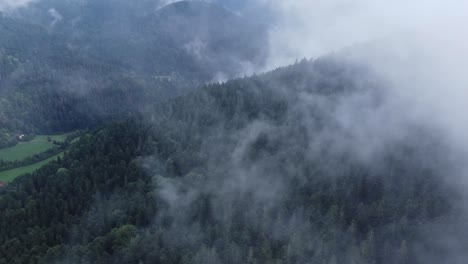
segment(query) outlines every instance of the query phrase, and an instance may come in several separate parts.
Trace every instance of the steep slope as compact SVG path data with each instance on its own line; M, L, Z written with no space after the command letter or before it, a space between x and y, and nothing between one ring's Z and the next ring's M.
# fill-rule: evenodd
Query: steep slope
M28 17L44 17L37 22L54 32L64 35L71 46L102 61L132 69L140 73L155 75L178 75L203 80L210 80L221 74L230 77L244 73L246 67L257 67L263 62L266 37L262 28L216 5L197 1L181 1L159 8L156 1L140 1L131 4L127 1L117 1L101 0L89 2L70 1L65 4L51 0L40 2L25 11ZM61 19L52 25L53 19L49 14L50 9L60 15Z
M15 133L57 132L82 127L87 118L85 114L73 107L79 99L76 95L82 95L101 86L122 72L115 68L74 53L66 47L66 43L58 36L50 36L43 28L22 22L16 19L1 17L0 22L0 33L2 37L0 41L0 62L3 66L0 70L0 146L9 145L15 143L14 138Z
M214 73L232 77L261 66L266 56L266 36L264 30L258 25L215 5L201 2L187 2L181 1L165 7L158 11L154 20L149 24L153 32L161 32L171 40L199 68L206 69L205 74Z

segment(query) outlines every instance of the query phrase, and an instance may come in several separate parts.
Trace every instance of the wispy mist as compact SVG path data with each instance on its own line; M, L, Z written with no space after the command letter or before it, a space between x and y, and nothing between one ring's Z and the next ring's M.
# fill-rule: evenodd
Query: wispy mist
M465 101L468 94L468 78L464 72L468 64L468 20L467 16L468 4L462 1L451 0L447 1L434 0L426 1L374 1L360 0L356 1L344 0L322 1L278 1L258 0L272 11L276 19L270 33L270 67L274 67L292 62L297 59L322 56L331 53L356 63L370 65L373 70L390 84L389 91L396 105L389 108L395 114L409 118L414 122L429 122L443 129L455 145L468 149L468 141L465 136L468 132L466 120L463 116L467 109ZM399 130L394 126L387 126L391 130Z
M18 8L25 7L30 3L35 1L37 0L1 0L0 3L0 12L7 12L12 11Z
M467 118L468 76L465 72L468 67L468 4L455 0L442 1L326 0L255 0L249 11L248 3L236 5L231 1L210 1L227 5L242 16L250 17L257 12L259 17L268 18L268 43L260 42L267 57L265 68L245 62L234 52L232 58L225 51L209 52L209 44L215 35L231 34L227 28L248 28L249 24L223 24L219 30L205 30L221 19L217 16L195 28L196 22L205 20L206 14L186 22L184 13L172 21L161 15L170 39L181 38L181 53L203 61L202 66L213 65L213 71L226 64L210 61L224 56L233 61L236 71L231 75L217 74L214 79L224 81L230 77L282 67L304 58L314 58L258 76L209 85L149 110L152 129L144 144L147 150L141 160L154 185L149 191L157 206L157 212L149 224L137 230L144 239L131 241L136 252L144 246L151 255L159 249L170 249L163 257L184 255L186 263L274 263L360 263L378 259L385 263L412 263L404 258L408 239L413 258L425 263L439 263L441 258L450 255L452 263L463 263L466 238L458 231L466 229L463 220L465 200L449 206L457 213L451 220L437 218L446 213L445 199L453 198L443 180L463 191L468 182L468 122ZM99 202L87 217L91 223L112 216L126 198ZM95 53L101 55L120 39L124 45L140 25L136 22L132 27L102 27L101 32L115 31L120 38L111 39ZM46 8L50 29L67 21L67 15L58 8ZM214 48L253 42L254 33L223 41L215 41ZM28 1L0 2L0 11L28 5ZM159 51L159 46L149 45L152 49L135 49L142 58ZM137 65L136 69L148 69L137 56L130 56L129 65ZM131 49L120 48L114 54L118 58ZM419 238L397 228L412 228ZM224 9L215 8L212 13L228 16ZM144 95L133 100L143 103ZM260 53L255 49L245 57ZM119 25L121 16L116 16L114 21ZM432 248L440 249L443 253L433 252ZM192 10L180 5L180 10ZM173 67L187 66L183 62Z
M459 40L465 38L461 30L466 27L466 13L467 3L453 0L447 1L434 0L426 1L375 1L361 0L303 1L299 0L287 1L280 1L258 0L262 4L276 16L275 26L271 32L273 61L281 65L301 57L315 57L350 46L371 41L380 40L380 46L385 45L385 38L406 38L408 34L424 34L433 37L450 32L460 32L455 37Z
M267 12L272 12L274 19L271 23L268 69L286 65L304 57L311 58L326 56L354 65L366 65L380 80L371 86L356 72L352 79L357 87L378 88L378 90L356 90L349 95L332 98L307 92L308 87L303 91L292 91L293 86L277 87L278 96L298 96L288 104L295 110L287 113L288 127L280 127L257 120L249 124L235 136L236 147L215 154L231 153L228 159L213 162L208 170L216 175L172 179L160 178L161 196L169 205L168 214L179 221L175 226L192 235L192 243L199 243L205 234L195 226L186 226L189 208L207 193L213 194L215 198L207 198L212 204L216 222L228 227L231 215L223 215L234 210L222 207L239 203L248 196L251 202L242 214L247 223L259 229L263 228L273 234L281 233L279 240L286 241L300 251L299 256L304 256L298 245L294 245L293 234L299 234L305 231L312 235L314 231L298 208L295 215L289 217L282 212L277 219L259 224L254 212L273 210L281 211L278 204L285 203L292 189L286 183L301 173L296 164L287 164L281 168L275 166L283 161L283 157L272 155L247 164L239 161L249 160L247 148L263 137L271 139L281 135L283 141L293 127L306 129L309 141L299 143L295 142L287 146L304 146L304 150L309 156L304 161L338 162L339 153L349 153L368 169L373 170L384 177L392 175L391 168L381 167L383 156L392 152L397 145L415 146L418 151L411 159L415 164L403 166L426 167L449 182L464 186L468 179L468 171L464 163L468 149L468 127L466 118L468 91L468 79L464 71L468 65L467 4L459 1L354 1L348 0L326 1L278 1L258 0ZM456 234L446 235L428 234L426 240L443 239L439 248L450 248L450 243L459 244L453 251L457 251L463 241ZM320 126L314 118L317 113L326 115L332 122L317 131ZM425 146L423 137L428 137L445 146ZM466 256L458 252L452 256L453 263L459 263ZM232 135L225 131L217 131L223 135L222 143L232 140ZM333 163L333 174L339 174L340 166ZM444 224L462 227L462 223L456 221ZM217 142L209 151L216 151L222 144ZM307 238L300 237L300 241L306 244ZM332 155L323 157L324 152L329 151ZM214 138L205 138L205 142L212 142ZM420 258L424 258L426 252L421 251ZM441 152L445 157L439 160Z

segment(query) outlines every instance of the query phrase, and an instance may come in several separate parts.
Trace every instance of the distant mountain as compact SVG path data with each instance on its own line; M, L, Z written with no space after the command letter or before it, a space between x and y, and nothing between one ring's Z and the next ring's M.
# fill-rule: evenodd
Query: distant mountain
M0 146L10 145L15 143L14 133L40 133L56 131L64 131L81 127L85 128L96 120L96 113L92 113L92 117L77 108L77 103L92 91L99 92L123 77L123 71L118 68L74 52L68 48L66 44L60 36L48 34L44 28L15 19L2 17L0 21L0 34L4 37L0 39L0 91Z
M160 32L174 42L177 47L197 65L202 68L207 68L209 72L222 74L229 78L246 72L262 65L267 54L266 34L260 24L252 23L225 9L215 5L202 2L186 2L182 1L167 6L159 10L151 25L147 30L155 33Z
M105 120L124 117L143 110L149 104L158 103L169 97L178 95L206 81L225 79L240 75L261 65L266 55L264 51L266 37L262 28L248 23L241 17L217 5L200 2L179 2L159 8L155 1L139 1L135 3L105 0L87 1L71 0L67 1L46 0L36 2L13 17L0 15L0 85L0 92L5 100L0 101L0 146L15 144L15 133L49 133L96 126Z
M265 58L266 35L264 29L225 9L213 4L195 1L181 1L159 8L156 1L140 1L136 2L101 0L87 2L77 1L58 2L53 0L39 2L25 11L24 17L31 17L54 34L62 35L70 48L106 62L142 73L157 75L180 75L205 80L209 80L221 76L225 78L236 76L261 65Z

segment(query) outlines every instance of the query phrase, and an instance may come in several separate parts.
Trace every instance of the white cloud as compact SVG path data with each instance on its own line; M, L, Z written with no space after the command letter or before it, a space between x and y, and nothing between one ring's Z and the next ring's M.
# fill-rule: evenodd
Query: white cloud
M285 65L305 57L312 58L332 53L340 55L346 54L349 59L368 64L381 76L391 84L392 105L387 106L388 115L404 118L408 122L431 125L441 130L457 152L468 154L468 120L465 115L468 111L468 76L465 71L468 67L468 1L448 0L293 0L286 1L274 0L256 0L272 11L276 20L270 35L270 47L269 68ZM388 124L388 118L376 114L368 119L376 122L376 127L383 126L387 134L399 134L400 126ZM465 175L468 183L468 169L461 171ZM381 131L369 131L378 135L382 135Z
M48 10L49 15L51 16L53 20L52 21L50 25L50 28L52 28L58 23L63 20L63 16L54 8L52 8Z
M35 1L37 0L0 0L0 12L7 12L15 10L15 9L27 6L30 3Z
M459 28L468 24L468 2L455 0L395 0L391 1L381 0L290 0L286 1L272 0L258 0L273 11L278 20L276 27L271 31L272 51L275 61L271 63L282 64L293 61L297 58L306 57L314 57L355 44L408 32L416 32L428 34L438 34L456 30L455 26Z

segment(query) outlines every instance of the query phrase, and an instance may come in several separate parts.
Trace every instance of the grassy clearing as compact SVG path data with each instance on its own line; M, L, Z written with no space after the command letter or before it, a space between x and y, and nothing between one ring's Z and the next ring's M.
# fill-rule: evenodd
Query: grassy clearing
M56 146L52 143L45 140L38 140L34 139L33 141L27 142L22 142L13 147L8 148L0 149L0 159L7 161L13 161L17 160L20 161L26 158L46 151Z
M13 147L0 149L0 159L8 162L19 161L32 156L46 151L52 148L57 147L52 143L53 141L60 142L64 142L68 136L73 133L65 133L67 134L53 135L38 135L32 140L28 142L21 142L14 146Z
M0 172L0 181L2 182L9 183L15 179L16 178L22 175L33 172L50 162L55 160L59 157L63 157L63 153L61 153L54 156L40 162L30 165L13 169L11 170Z

